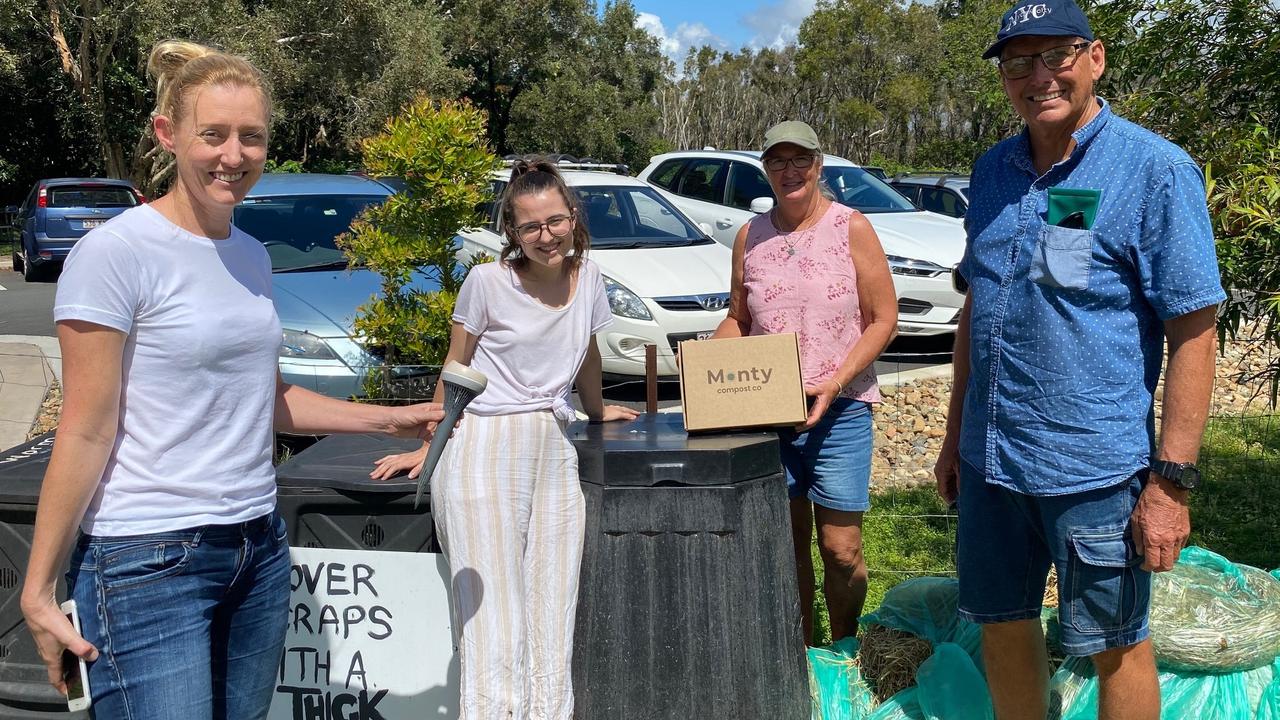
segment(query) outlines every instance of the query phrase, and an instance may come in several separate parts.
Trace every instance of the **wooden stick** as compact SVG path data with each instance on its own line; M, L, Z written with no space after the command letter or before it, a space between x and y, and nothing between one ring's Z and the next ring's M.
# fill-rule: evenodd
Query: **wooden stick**
M656 414L658 409L657 387L657 360L656 345L648 343L645 347L646 387L646 414Z

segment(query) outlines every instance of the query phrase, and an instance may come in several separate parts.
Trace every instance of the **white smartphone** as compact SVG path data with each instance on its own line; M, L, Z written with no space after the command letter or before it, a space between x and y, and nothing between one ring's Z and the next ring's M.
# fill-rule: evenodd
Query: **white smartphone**
M69 650L64 649L62 657L62 676L67 688L67 700L69 711L87 710L90 705L90 693L86 662ZM78 634L82 632L75 601L67 600L59 606Z

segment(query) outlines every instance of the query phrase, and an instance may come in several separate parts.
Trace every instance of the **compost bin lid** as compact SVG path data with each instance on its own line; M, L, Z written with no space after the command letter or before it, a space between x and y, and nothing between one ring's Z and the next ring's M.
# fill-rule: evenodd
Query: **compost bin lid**
M302 488L328 488L351 491L397 493L415 492L418 481L403 474L385 481L372 480L369 476L376 460L388 454L408 452L422 447L422 440L395 438L380 434L360 434L356 435L336 434L325 438L295 455L277 467L277 484L283 490Z
M50 459L54 442L54 431L50 431L20 445L0 452L0 502L11 502L35 504L38 499L44 475Z
M709 485L729 485L781 472L778 437L775 432L742 432L688 435L683 428L683 416L679 413L644 414L633 422L575 423L570 428L570 437L578 451L581 481L593 484L610 486Z

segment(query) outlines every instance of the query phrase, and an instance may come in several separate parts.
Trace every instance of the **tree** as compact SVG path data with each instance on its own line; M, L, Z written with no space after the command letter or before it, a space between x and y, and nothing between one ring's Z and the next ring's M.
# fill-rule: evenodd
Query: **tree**
M592 8L588 0L441 0L440 13L449 20L445 42L455 67L465 70L471 79L463 95L487 113L489 141L501 153L511 152L508 134L512 109L523 93L561 72L564 63L582 53L582 38L592 19Z
M666 149L659 136L658 115L650 99L663 79L668 62L662 57L656 40L635 25L637 14L628 0L607 5L600 20L590 19L579 53L562 56L554 73L525 91L513 102L507 136L511 150L522 153L559 152L610 162L624 161L633 167L642 167L651 155Z

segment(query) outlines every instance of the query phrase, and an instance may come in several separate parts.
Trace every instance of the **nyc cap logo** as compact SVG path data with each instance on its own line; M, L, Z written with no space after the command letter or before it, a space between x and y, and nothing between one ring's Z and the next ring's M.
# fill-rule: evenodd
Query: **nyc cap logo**
M1001 32L1007 33L1019 25L1031 20L1037 20L1048 16L1053 11L1045 4L1040 3L1025 5L1012 11L1007 19Z

